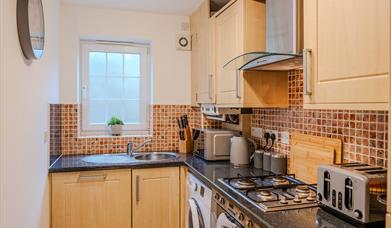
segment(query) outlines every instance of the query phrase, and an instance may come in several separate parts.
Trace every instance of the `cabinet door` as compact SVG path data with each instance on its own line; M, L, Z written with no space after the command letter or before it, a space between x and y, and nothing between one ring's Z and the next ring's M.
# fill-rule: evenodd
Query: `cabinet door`
M135 169L132 173L133 201L132 200L133 210L133 228L149 228L153 227L166 228L179 228L180 218L180 204L179 200L180 196L179 175L179 167L171 167L169 168Z
M215 87L214 89L215 82L214 59L214 18L209 19L208 15L209 9L203 11L202 16L200 27L201 27L198 34L199 48L199 53L198 57L199 61L198 88L197 95L198 97L198 103L202 104L209 103L215 103ZM206 4L208 1L205 1Z
M308 85L308 91L313 94L305 96L305 107L310 108L386 109L388 105L390 50L390 0L374 0L370 1L364 0L313 0L304 2L304 14L305 48L312 49L312 53L308 54L307 72L304 83Z
M130 170L117 170L115 171L83 172L52 174L52 227L55 228L114 228L122 227L127 228L131 228L131 174Z
M197 84L196 95L197 93L197 103L202 104L215 102L214 87L214 78L215 74L214 69L214 53L213 49L214 39L214 19L209 18L209 14L210 10L209 1L204 1L200 7L194 13L191 17L192 30L194 34L194 42L195 42L193 50L192 57L194 60L192 63L192 69L194 69L192 77L196 78Z
M220 105L231 105L240 104L242 95L241 91L242 79L241 75L237 75L236 70L226 69L223 68L224 65L234 58L242 54L243 50L244 25L243 13L244 9L242 0L238 0L218 15L216 17L216 59L217 93L216 103Z
M199 57L198 59L199 54L198 33L200 28L199 27L200 16L199 13L200 11L197 10L191 15L190 20L191 40L192 40L191 45L192 43L191 58L191 100L192 106L197 106L198 98L198 93L197 95L199 85L198 84L199 78L198 80L199 68Z

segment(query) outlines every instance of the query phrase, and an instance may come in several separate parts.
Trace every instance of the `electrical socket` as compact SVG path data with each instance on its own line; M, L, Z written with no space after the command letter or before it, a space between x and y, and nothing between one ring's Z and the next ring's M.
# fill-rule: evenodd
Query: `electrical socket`
M281 132L281 143L284 144L289 144L289 132Z
M276 138L275 140L277 143L278 137L278 131L276 130L265 130L264 134L265 133L269 133L270 135L273 134L274 134Z
M261 128L252 127L251 130L251 136L257 138L262 138L263 136L261 135L262 131Z

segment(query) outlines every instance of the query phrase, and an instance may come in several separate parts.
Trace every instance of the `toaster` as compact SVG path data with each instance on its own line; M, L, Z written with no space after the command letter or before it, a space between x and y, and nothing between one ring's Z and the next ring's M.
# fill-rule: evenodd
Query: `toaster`
M193 154L206 160L230 160L230 143L231 145L230 139L234 136L239 136L240 132L223 129L200 129L200 136L194 141L194 145Z
M318 167L317 178L317 193L318 201L322 207L337 212L345 217L347 217L356 222L363 223L381 222L385 220L386 205L379 200L379 197L387 193L387 171L385 168L372 166L366 164L354 163L344 163L346 164L325 165L321 165Z

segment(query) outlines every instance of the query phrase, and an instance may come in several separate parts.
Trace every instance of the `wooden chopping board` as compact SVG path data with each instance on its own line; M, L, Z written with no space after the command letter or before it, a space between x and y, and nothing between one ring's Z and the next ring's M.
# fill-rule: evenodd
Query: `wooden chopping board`
M323 137L309 135L297 133L293 133L291 146L289 172L295 174L296 178L310 184L314 184L317 183L317 169L319 165L324 164L333 164L342 162L342 144L341 140Z

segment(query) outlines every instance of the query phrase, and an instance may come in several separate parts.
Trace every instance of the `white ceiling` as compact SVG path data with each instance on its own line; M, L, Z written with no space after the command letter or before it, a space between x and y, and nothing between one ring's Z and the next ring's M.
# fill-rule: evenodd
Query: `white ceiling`
M129 10L150 12L167 14L184 15L189 16L200 4L204 0L62 0L63 2L68 3L82 5L113 8L125 9Z

